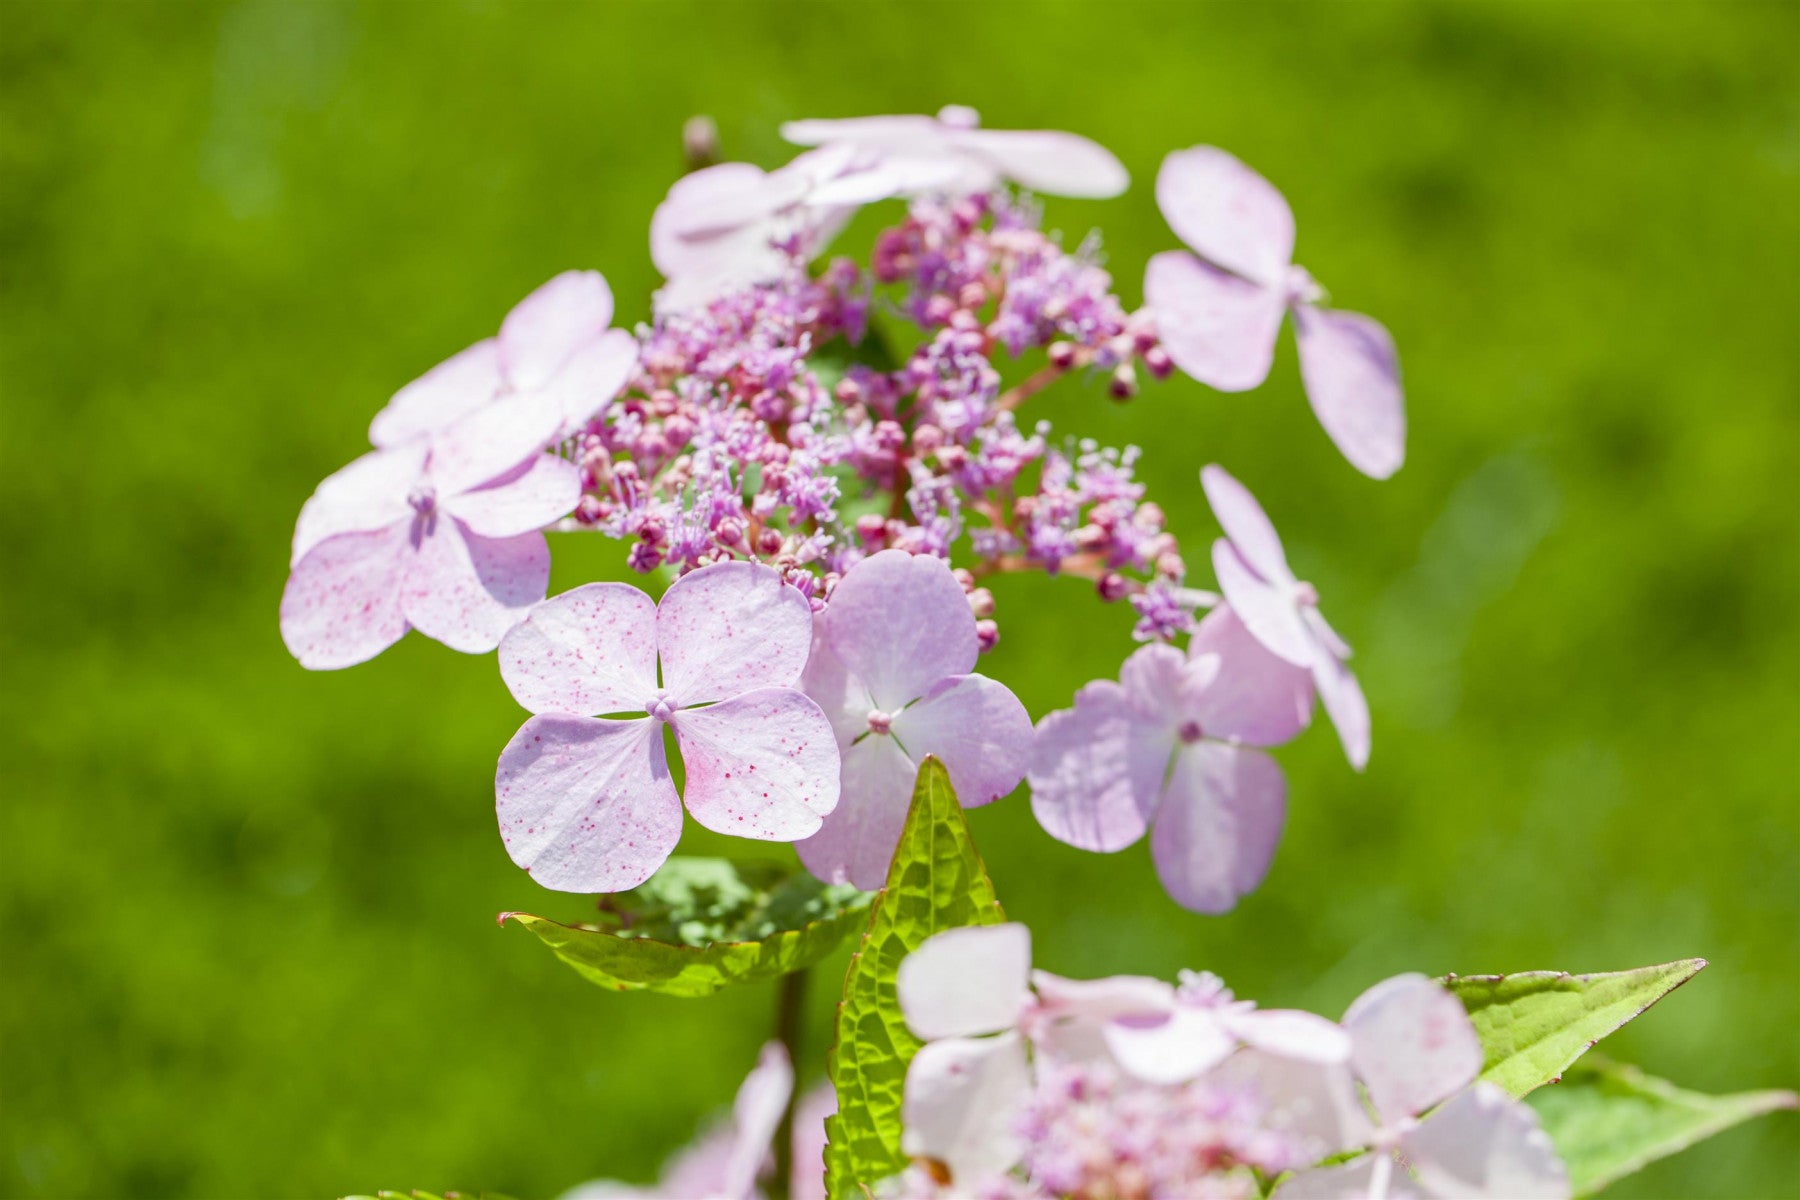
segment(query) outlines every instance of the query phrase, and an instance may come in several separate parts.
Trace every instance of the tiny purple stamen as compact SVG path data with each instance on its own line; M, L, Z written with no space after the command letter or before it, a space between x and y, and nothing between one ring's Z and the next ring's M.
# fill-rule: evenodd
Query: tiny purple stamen
M892 714L876 709L871 709L867 715L867 723L870 731L879 735L885 735L890 733L892 721Z
M437 504L437 499L434 486L428 482L422 481L413 486L408 493L407 503L419 516L427 516L434 512Z
M1180 725L1178 729L1178 735L1183 744L1192 744L1202 739L1204 733L1199 721L1189 720Z

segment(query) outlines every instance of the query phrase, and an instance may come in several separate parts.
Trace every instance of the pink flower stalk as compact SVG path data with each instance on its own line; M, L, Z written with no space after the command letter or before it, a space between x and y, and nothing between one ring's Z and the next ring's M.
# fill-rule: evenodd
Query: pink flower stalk
M1278 657L1310 672L1323 706L1332 719L1351 765L1359 771L1366 766L1370 751L1370 714L1362 689L1346 663L1352 651L1321 614L1316 589L1296 578L1287 562L1281 540L1260 504L1246 488L1218 465L1208 465L1200 475L1209 502L1227 537L1213 543L1213 565L1224 597L1258 641Z
M575 508L582 482L573 465L540 452L609 401L630 374L637 352L630 335L609 329L611 294L597 272L567 272L532 293L507 316L499 337L475 344L401 390L371 424L371 439L378 448L323 481L303 508L294 535L290 576L281 604L282 637L301 664L314 669L340 668L372 658L413 628L462 652L492 651L504 633L546 591L550 555L540 529Z
M943 761L964 807L982 806L1011 792L1024 776L1032 735L1030 717L1010 689L972 670L979 655L977 622L963 588L942 559L886 549L851 566L815 618L813 647L801 685L830 719L842 760L841 800L816 833L796 845L802 861L820 879L871 889L882 886L905 820L920 761L933 754Z
M1205 913L1223 913L1259 884L1268 870L1285 819L1286 783L1275 761L1256 747L1278 745L1299 734L1310 718L1312 684L1308 673L1265 649L1230 607L1219 607L1199 625L1186 655L1167 645L1145 646L1124 663L1119 682L1093 681L1076 694L1074 709L1051 713L1039 724L1030 774L1033 812L1050 835L1078 848L1110 853L1129 847L1150 831L1152 859L1164 887L1180 905Z
M1448 1200L1554 1200L1571 1194L1566 1171L1532 1109L1493 1085L1478 1080L1484 1058L1480 1041L1459 999L1432 980L1417 974L1396 976L1369 989L1350 1006L1343 1023L1352 1041L1351 1067L1378 1119L1373 1125L1356 1109L1347 1114L1345 1149L1366 1145L1371 1151L1340 1165L1303 1171L1277 1189L1279 1200L1398 1200L1415 1197Z
M1293 314L1303 380L1315 414L1336 446L1359 471L1382 480L1395 473L1404 460L1405 422L1397 356L1387 330L1368 316L1319 307L1324 293L1304 269L1291 263L1296 231L1292 212L1278 190L1223 149L1201 146L1168 155L1157 177L1156 194L1164 218L1191 250L1159 253L1147 265L1144 292L1165 351L1178 367L1197 380L1224 392L1258 387L1267 376L1284 312Z
M789 842L811 835L839 801L838 754L825 713L795 687L807 658L812 622L809 602L772 569L749 563L722 563L693 572L672 584L659 605L634 587L609 583L587 584L536 605L500 644L500 672L516 699L533 713L500 755L495 787L498 820L510 857L544 887L573 892L617 891L641 884L668 857L680 836L682 806L664 760L663 726L673 728L686 771L685 806L702 825L719 833ZM641 713L635 719L607 720L597 714Z
M1127 171L1111 153L1086 137L1055 131L1001 131L980 129L978 113L966 106L950 105L935 116L908 115L792 121L781 127L785 139L801 146L849 146L877 154L891 169L912 175L917 181L907 190L958 195L990 191L1007 180L1043 193L1083 198L1108 198L1122 193L1130 183Z

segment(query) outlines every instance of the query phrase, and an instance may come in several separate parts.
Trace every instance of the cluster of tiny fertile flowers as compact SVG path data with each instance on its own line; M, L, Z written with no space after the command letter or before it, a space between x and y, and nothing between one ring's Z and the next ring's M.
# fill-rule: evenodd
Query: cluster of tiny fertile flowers
M1382 478L1403 460L1404 419L1394 347L1372 319L1323 307L1324 291L1293 261L1294 217L1274 187L1226 152L1202 146L1169 154L1155 181L1158 205L1183 245L1150 260L1140 308L1122 301L1093 235L1071 248L1043 229L1038 194L1098 200L1123 192L1130 177L1108 150L1070 132L985 130L972 111L789 123L782 133L805 150L777 170L726 162L681 177L650 219L649 252L664 277L649 324L613 330L613 295L596 271L561 274L516 306L499 330L400 390L370 428L374 449L323 482L301 513L281 615L283 637L304 666L335 669L371 658L412 628L466 653L499 649L505 681L533 716L501 758L495 800L507 850L544 885L581 892L630 887L661 865L689 813L713 830L800 844L806 866L831 881L878 886L904 815L907 779L927 753L942 758L965 805L991 802L1031 777L1034 813L1055 838L1107 853L1149 834L1156 870L1178 903L1222 913L1264 878L1286 817L1285 780L1265 750L1300 734L1321 700L1357 769L1368 759L1368 714L1343 640L1321 617L1317 592L1295 575L1260 504L1222 468L1208 467L1203 485L1225 534L1208 553L1188 553L1138 475L1142 452L1056 432L1023 411L1034 394L1068 377L1120 402L1178 370L1222 391L1254 387L1268 372L1282 319L1293 316L1306 391L1323 428L1355 467ZM1037 728L1010 692L972 667L1000 638L992 579L1027 570L1080 580L1104 603L1129 603L1141 651ZM664 608L624 584L590 585L547 599L550 531L617 538L627 568L672 583ZM863 259L822 257L860 208L899 202ZM687 783L678 796L661 749L661 726L675 729Z

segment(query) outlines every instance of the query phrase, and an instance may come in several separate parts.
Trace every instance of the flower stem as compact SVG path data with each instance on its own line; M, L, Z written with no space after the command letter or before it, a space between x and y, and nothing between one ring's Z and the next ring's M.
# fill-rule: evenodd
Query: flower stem
M775 1035L785 1048L794 1072L794 1085L775 1135L773 1150L775 1171L769 1190L770 1200L787 1200L791 1190L794 1115L800 1093L799 1085L806 988L809 969L802 969L783 976L777 999Z

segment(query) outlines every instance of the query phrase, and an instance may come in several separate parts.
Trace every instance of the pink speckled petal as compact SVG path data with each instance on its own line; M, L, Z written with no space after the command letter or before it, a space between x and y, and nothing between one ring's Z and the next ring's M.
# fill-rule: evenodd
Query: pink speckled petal
M839 754L826 717L810 699L791 688L760 688L702 708L683 708L672 717L686 772L684 798L688 809L701 825L716 832L771 841L795 841L814 833L839 801Z
M554 714L530 717L500 755L495 784L498 822L509 856L543 887L570 892L607 892L633 888L651 876L674 849L682 828L681 808L664 757L660 723L647 719L616 721Z
M1349 463L1371 478L1386 479L1399 469L1405 458L1406 422L1397 354L1388 331L1371 317L1301 305L1295 313L1300 366L1309 401L1321 425Z
M841 750L847 750L857 738L869 730L868 715L875 706L865 686L850 675L840 659L834 654L825 638L822 614L815 614L813 639L809 658L799 684L800 689L817 703L830 721Z
M536 392L537 403L548 406L558 414L559 438L572 435L610 404L632 376L637 364L637 344L631 333L614 328L576 349L560 371Z
M1181 722L1184 702L1198 681L1190 677L1203 671L1208 680L1217 668L1209 665L1195 670L1181 651L1171 646L1159 643L1142 646L1127 658L1120 669L1120 684L1142 723L1174 731Z
M1421 1195L1440 1200L1561 1200L1572 1193L1567 1172L1535 1111L1493 1084L1481 1083L1455 1096L1400 1140L1402 1152L1413 1168Z
M517 701L533 713L559 712L582 715L643 711L657 689L655 646L655 604L643 591L622 583L591 583L538 603L501 641L498 658L502 677Z
M539 530L570 512L581 496L580 471L573 463L553 455L538 454L506 475L482 487L446 498L443 507L476 533L486 537L508 537Z
M1184 1083L1215 1067L1237 1048L1235 1040L1223 1029L1212 1010L1179 1005L1168 1013L1148 1018L1128 1016L1109 1021L1103 1028L1106 1045L1121 1069L1144 1082L1161 1085Z
M1208 145L1169 153L1159 170L1155 190L1159 208L1174 231L1188 246L1217 265L1265 285L1279 284L1292 258L1296 228L1291 210L1277 188L1228 152Z
M809 601L772 568L746 561L708 565L681 577L665 592L658 609L657 636L663 683L675 704L684 707L733 697L756 687L791 687L797 683L808 659L814 621Z
M408 629L399 596L406 557L410 556L407 521L401 521L386 529L338 535L316 545L292 570L280 603L280 629L285 644L301 665L310 669L335 669L366 661L400 639Z
M411 446L389 451L377 450L363 455L323 480L301 508L293 538L289 565L296 565L310 550L328 538L347 532L367 532L382 529L413 514L407 496L423 474L426 452L424 446Z
M1350 1005L1342 1023L1353 1039L1352 1067L1368 1091L1370 1100L1383 1122L1390 1125L1424 1112L1475 1081L1483 1064L1483 1050L1475 1030L1460 1001L1438 983L1421 974L1403 974L1374 985Z
M1346 1063L1351 1055L1351 1038L1341 1026L1315 1014L1299 1010L1262 1010L1242 1011L1227 1009L1218 1014L1222 1027L1244 1044L1285 1057L1320 1063Z
M851 566L835 589L821 617L827 641L850 673L867 688L878 707L890 713L919 698L942 677L970 672L979 654L975 621L965 593L943 560L927 555L915 556L901 550L884 550Z
M368 434L372 444L379 447L392 447L442 429L460 417L493 399L502 387L497 340L488 338L466 348L399 390L373 420Z
M519 302L503 321L498 339L501 364L509 384L516 390L536 390L554 377L578 348L599 337L611 323L614 307L612 292L602 275L596 271L569 270L557 275Z
M1258 641L1271 652L1297 666L1310 668L1323 653L1304 620L1291 585L1270 584L1251 569L1233 543L1225 538L1214 541L1212 555L1215 574L1226 602Z
M871 736L842 749L839 802L815 833L796 844L796 851L808 871L826 883L850 883L866 891L883 887L903 828L917 774L917 765L901 750L892 737Z
M420 537L403 582L400 600L408 621L423 634L464 653L485 653L496 648L507 631L526 615L528 608L545 597L551 560L543 534L534 532L503 539L489 539L473 533L447 514L438 515L429 534Z
M1327 654L1321 654L1313 669L1313 676L1320 698L1337 731L1349 762L1358 772L1366 767L1371 753L1371 717L1367 701L1358 681L1346 664Z
M1129 172L1111 152L1092 140L1073 133L1053 131L970 130L952 135L952 143L993 163L1003 175L1026 188L1047 194L1079 198L1103 199L1119 195L1129 187Z
M1289 741L1309 724L1313 700L1313 678L1308 671L1272 653L1256 639L1228 604L1218 605L1202 620L1189 642L1189 659L1214 656L1219 668L1205 687L1189 694L1188 712L1207 736L1261 746L1275 746Z
M1141 839L1158 802L1164 773L1177 742L1172 730L1145 724L1118 683L1097 681L1086 686L1076 695L1074 708L1049 714L1038 724L1029 776L1033 813L1046 832L1061 842L1087 850L1114 853Z
M1279 585L1291 584L1296 580L1287 562L1280 537L1260 504L1246 487L1222 467L1212 463L1202 469L1200 479L1209 504L1226 535L1249 567L1267 583Z
M1011 793L1021 782L1029 765L1033 742L1033 725L1023 705L1006 686L979 674L946 677L933 686L924 697L893 718L892 733L916 762L935 754L945 765L962 808L982 806Z
M756 1183L793 1092L794 1070L786 1048L779 1042L769 1042L763 1047L757 1063L738 1090L733 1103L731 1152L726 1162L718 1196L748 1200L758 1195Z
M1023 1041L1016 1032L1008 1032L989 1038L949 1038L928 1043L915 1056L907 1071L902 1111L902 1152L909 1156L937 1159L949 1172L953 1195L974 1195L973 1189L1014 1165L1022 1151L1015 1128L1018 1112L1030 1093L1031 1077Z
M1286 786L1280 767L1260 750L1202 741L1181 751L1153 825L1150 848L1158 875L1173 900L1192 910L1217 915L1231 910L1241 897L1255 889L1268 871L1285 820Z
M1146 267L1144 296L1153 313L1159 341L1176 365L1189 376L1222 392L1239 392L1258 387L1268 376L1285 307L1280 291L1223 271L1184 251L1167 251L1153 256Z
M953 928L931 936L901 961L897 974L897 998L906 1023L916 1036L924 1040L995 1033L1015 1027L1030 998L1031 937L1028 929L1020 923Z

